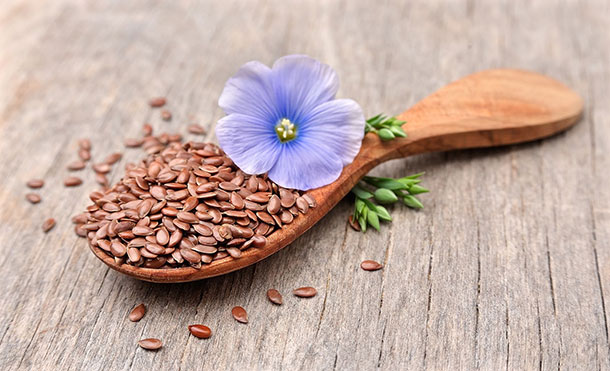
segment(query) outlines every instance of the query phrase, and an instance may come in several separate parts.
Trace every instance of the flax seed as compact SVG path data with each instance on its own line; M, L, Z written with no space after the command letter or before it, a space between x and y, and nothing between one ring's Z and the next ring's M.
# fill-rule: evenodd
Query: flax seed
M82 184L82 179L72 176L64 179L64 185L67 187L71 187L78 186Z
M267 292L267 297L269 300L271 302L277 305L282 305L283 301L282 295L275 289L269 289Z
M26 193L26 198L30 203L35 204L39 203L41 200L41 196L35 193L28 193L27 195Z
M42 188L44 185L44 181L41 179L31 179L25 184L30 188L35 189Z
M206 339L212 336L212 332L209 327L203 325L197 324L195 325L189 325L188 328L191 334L197 338Z
M232 309L232 315L234 319L241 323L247 324L248 322L248 316L246 311L243 307L239 306L237 306Z
M52 229L53 229L56 224L56 223L55 219L51 218L50 218L46 220L45 221L42 225L42 228L43 232L47 233L48 232Z
M148 339L143 339L139 341L138 340L138 345L142 348L148 350L157 350L161 348L162 346L162 341L158 339L154 338L146 338Z
M297 289L293 290L293 294L296 296L303 298L310 298L316 295L317 294L317 290L315 288L311 287L302 287Z
M132 310L129 314L128 319L133 322L137 322L141 320L144 316L146 312L146 307L144 304L140 304L135 307Z
M67 165L67 169L71 171L75 171L84 169L86 167L86 163L84 161L80 160L75 160Z
M162 97L156 97L151 99L150 98L149 104L151 107L156 108L164 106L166 103L166 98Z

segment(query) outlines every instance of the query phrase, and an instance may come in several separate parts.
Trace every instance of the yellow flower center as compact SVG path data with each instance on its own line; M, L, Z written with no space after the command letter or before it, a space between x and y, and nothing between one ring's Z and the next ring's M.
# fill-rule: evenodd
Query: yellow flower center
M290 141L296 138L297 126L288 119L284 118L275 126L275 130L278 137L282 143Z

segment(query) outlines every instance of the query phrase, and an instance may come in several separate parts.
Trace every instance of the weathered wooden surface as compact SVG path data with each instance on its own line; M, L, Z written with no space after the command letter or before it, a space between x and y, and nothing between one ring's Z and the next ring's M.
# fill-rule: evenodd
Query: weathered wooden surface
M402 2L333 1L303 2L173 2L163 5L146 2L5 1L0 8L0 205L0 368L5 369L333 369L610 369L607 317L610 279L610 127L609 5L606 1ZM85 185L71 190L61 186L66 164L75 157L76 139L90 136L98 159L122 147L122 138L138 135L143 121L150 121L157 130L186 132L186 124L196 120L210 127L208 139L213 140L213 122L222 115L215 102L226 79L246 60L256 59L269 63L279 56L295 52L311 54L336 67L342 80L341 95L355 98L369 113L398 113L446 83L471 72L490 67L523 67L553 76L580 92L586 103L585 119L568 133L529 145L421 156L384 165L374 172L392 176L426 170L425 185L434 192L423 197L427 209L417 213L400 206L391 211L396 219L380 233L358 234L348 229L345 222L351 203L344 201L309 233L266 261L229 275L191 284L157 285L136 281L108 270L73 234L69 217L82 209L95 182L87 170ZM45 178L42 204L31 205L24 200L24 181L37 176ZM165 123L145 104L149 96L167 95L174 119ZM146 352L135 345L141 337L161 337L166 346L157 353ZM189 335L186 326L201 322L213 328L213 337L203 341ZM313 299L296 299L289 294L293 287L315 285L320 293ZM150 310L139 324L127 321L127 312L142 301ZM244 306L249 312L250 324L237 324L229 313L234 304ZM386 263L383 271L365 273L357 266L365 257ZM265 291L273 286L285 295L285 304L278 308L267 301ZM59 220L55 229L45 236L39 226L49 215ZM140 151L127 149L126 160L138 158ZM121 177L118 166L111 179Z

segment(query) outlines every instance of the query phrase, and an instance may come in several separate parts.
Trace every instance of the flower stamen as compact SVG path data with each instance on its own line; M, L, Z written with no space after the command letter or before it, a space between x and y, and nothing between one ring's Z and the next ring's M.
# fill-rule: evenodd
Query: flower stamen
M296 133L297 129L296 125L286 118L284 118L276 124L275 129L277 135L281 142L284 143L292 140L296 138Z

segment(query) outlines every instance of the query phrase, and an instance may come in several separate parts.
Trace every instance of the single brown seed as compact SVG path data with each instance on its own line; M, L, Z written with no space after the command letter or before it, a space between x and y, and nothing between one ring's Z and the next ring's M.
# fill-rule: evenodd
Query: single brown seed
M274 214L278 213L281 207L281 203L280 199L277 195L273 195L269 200L267 207L267 210L269 214Z
M192 264L197 263L201 261L201 257L198 253L193 250L189 248L182 248L184 249L180 249L180 253L185 260Z
M112 254L116 257L122 257L126 254L127 250L125 246L120 241L116 240L111 243L110 250Z
M210 337L211 337L212 333L210 328L206 326L199 324L195 324L197 325L189 325L188 328L191 334L197 338L206 339Z
M67 187L72 187L77 186L82 184L82 179L77 177L72 176L64 179L64 185Z
M134 148L142 146L143 142L143 140L136 138L127 138L126 140L125 138L124 145L127 147Z
M138 345L144 349L149 350L157 350L161 348L162 344L161 340L154 338L146 338L148 339L143 339L139 341L138 340Z
M356 230L354 231L359 231L361 230L360 226L356 220L354 220L353 215L349 215L348 220L348 222L352 229Z
M267 241L265 237L257 234L252 237L252 246L257 248L261 248L265 246Z
M93 163L92 168L95 172L105 174L109 172L110 172L111 168L109 164L105 163L97 163L99 164L94 164Z
M241 323L248 323L248 318L246 310L242 307L241 306L237 306L232 309L232 315L234 319Z
M192 134L201 135L205 134L206 132L205 128L200 125L196 124L193 124L188 127L188 131Z
M375 261L371 260L363 260L360 266L363 270L368 271L375 271L383 268L383 266L379 263Z
M162 110L161 113L161 118L166 121L167 121L171 120L172 116L171 112L167 110Z
M51 218L48 219L43 222L42 227L43 232L47 233L48 232L56 225L56 223L55 219Z
M92 147L91 146L91 142L89 139L85 138L78 140L78 145L80 149L84 149L85 150L90 151Z
M154 232L152 228L145 226L135 226L132 230L133 233L137 236L145 236L152 235Z
M141 320L144 316L146 313L146 307L144 304L140 304L133 308L129 314L128 319L133 322L137 322Z
M41 196L35 193L27 193L25 197L30 203L35 204L39 203L41 200Z
M267 292L267 296L269 300L270 301L275 304L280 305L282 305L283 301L282 295L280 294L278 290L274 289L269 289Z
M41 179L31 179L25 184L30 188L35 189L42 188L44 185L44 181Z
M84 161L80 160L76 160L68 164L67 169L71 171L73 171L82 170L84 167L85 169L86 164Z
M149 100L149 105L152 107L156 108L164 106L166 103L166 98L162 97L156 97Z
M84 149L80 149L78 152L78 156L79 156L81 160L85 161L89 161L91 158L91 154L89 150Z
M301 196L308 202L309 207L312 208L316 207L317 204L314 197L308 193L306 193Z
M308 202L302 197L298 197L296 200L296 204L298 209L301 213L305 214L308 212L309 206Z
M317 290L315 288L311 287L302 287L294 290L293 289L293 294L298 297L305 298L310 298L316 295L317 294Z
M161 245L167 245L165 244L169 243L169 234L167 230L163 228L162 228L158 230L156 234L156 239L157 243Z
M107 164L112 165L119 161L122 157L122 154L117 152L116 152L107 156L104 161Z

